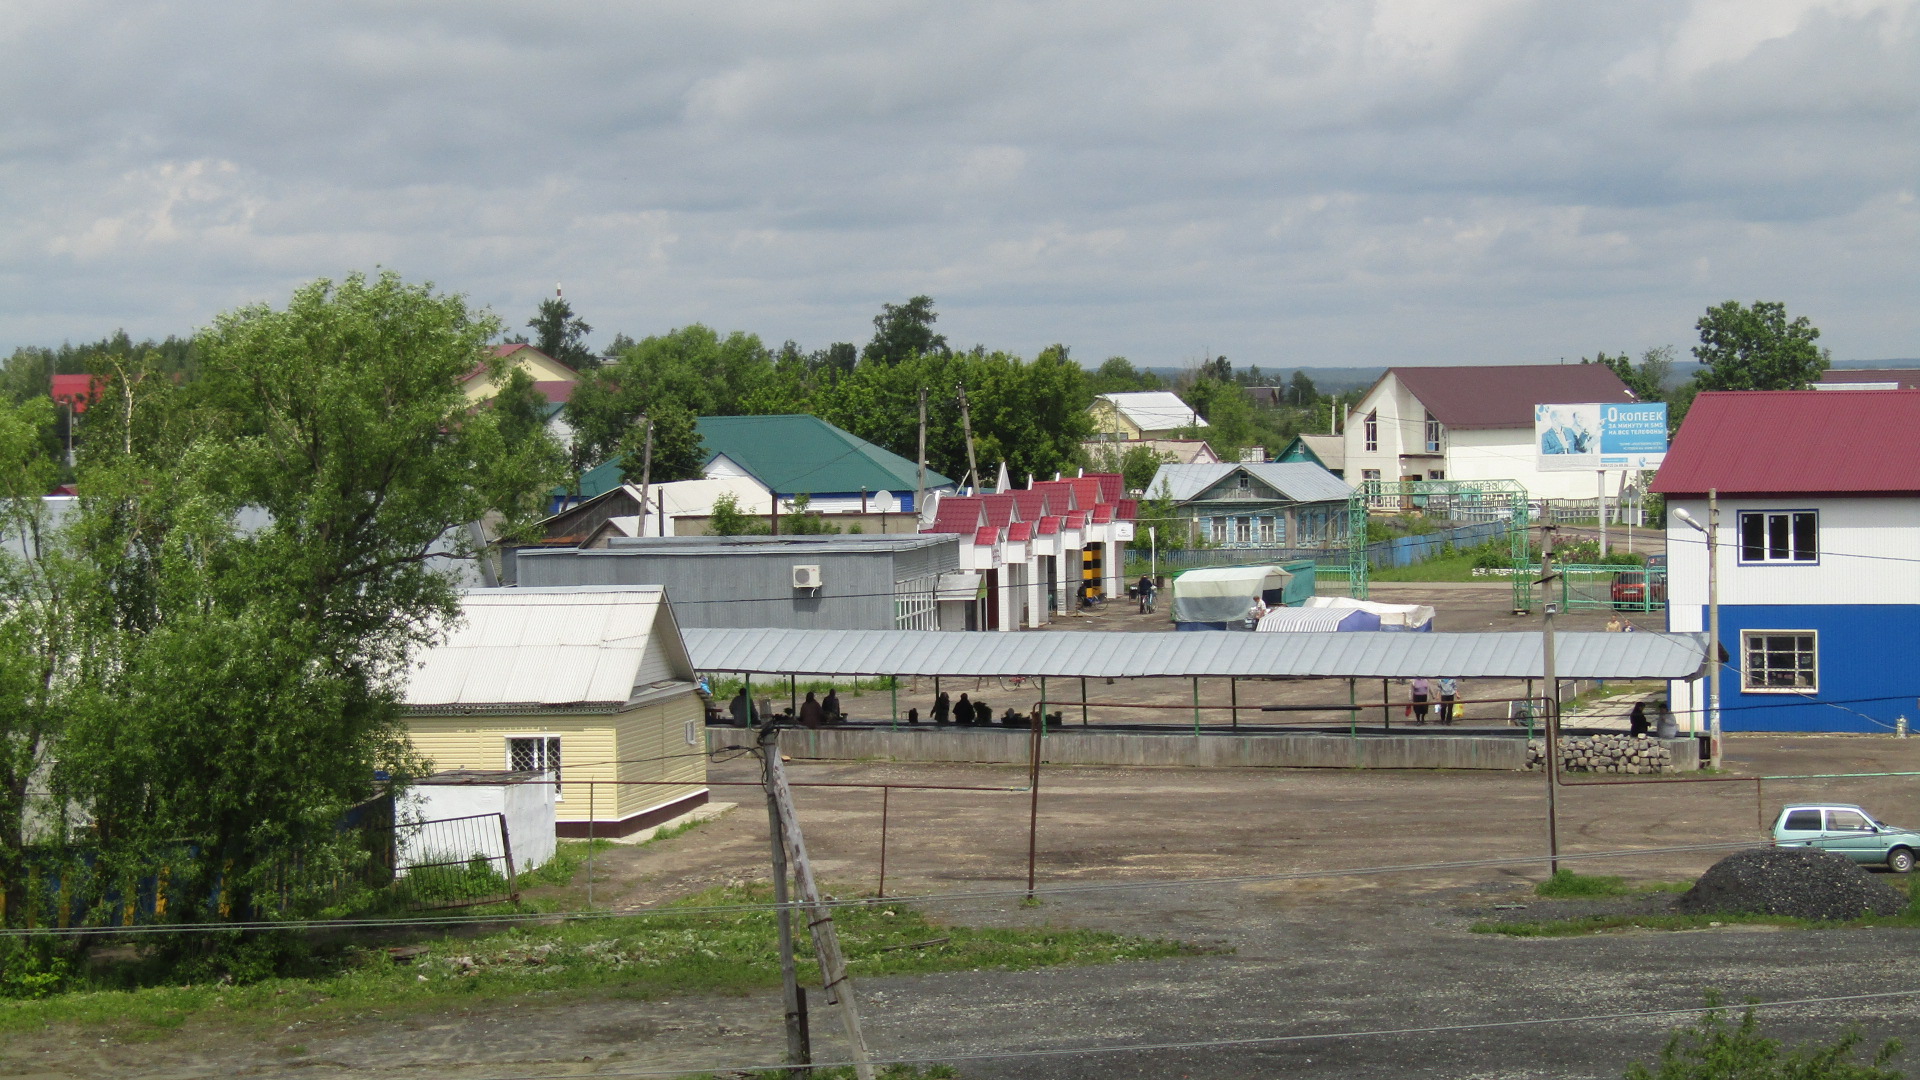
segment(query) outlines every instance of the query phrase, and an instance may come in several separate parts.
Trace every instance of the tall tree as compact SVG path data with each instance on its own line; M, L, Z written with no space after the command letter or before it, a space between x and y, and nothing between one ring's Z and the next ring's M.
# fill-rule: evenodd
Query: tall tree
M585 344L586 335L592 332L592 327L576 315L565 298L553 297L542 301L536 314L526 325L536 333L532 344L546 354L578 370L587 370L598 366L599 360Z
M1673 350L1670 345L1647 349L1637 366L1625 352L1616 356L1610 356L1602 350L1593 358L1582 357L1581 364L1597 363L1606 366L1616 374L1639 401L1657 402L1666 400L1669 391L1665 384L1670 377L1673 365Z
M1157 390L1165 386L1164 380L1154 373L1137 367L1125 356L1113 356L1106 360L1090 374L1087 380L1087 388L1090 404L1092 397L1103 394Z
M458 606L445 560L474 554L462 524L522 508L559 477L531 444L511 445L501 431L505 410L470 410L458 380L485 359L499 322L451 297L387 274L303 286L283 311L256 305L220 316L201 339L201 379L183 386L127 364L112 369L84 457L70 550L102 580L79 623L102 628L93 644L95 704L74 716L53 773L57 789L91 820L97 881L122 882L169 866L170 915L187 921L275 914L309 898L296 886L351 869L363 852L338 826L345 810L372 795L378 770L404 777L416 767L395 708L410 653L433 639ZM244 958L217 935L183 935L178 950L227 969Z
M1809 388L1830 365L1830 356L1814 344L1821 334L1804 315L1789 319L1783 302L1756 301L1749 308L1733 300L1711 308L1696 323L1701 342L1690 351L1704 366L1694 377L1699 390L1788 390Z
M875 333L863 351L861 358L863 362L887 365L897 364L910 357L926 354L948 355L950 351L945 336L934 333L933 325L937 320L933 298L920 294L901 304L883 303L881 313L873 318Z
M1286 396L1287 403L1297 408L1312 408L1320 402L1320 395L1312 379L1302 370L1295 370L1288 385Z

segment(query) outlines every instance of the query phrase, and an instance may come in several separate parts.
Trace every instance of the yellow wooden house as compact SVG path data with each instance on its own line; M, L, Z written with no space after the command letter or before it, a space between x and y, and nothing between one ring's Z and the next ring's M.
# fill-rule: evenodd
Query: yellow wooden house
M535 347L525 344L507 344L490 347L494 356L504 361L498 377L489 377L486 366L479 366L462 378L461 384L470 406L494 397L514 370L525 370L532 378L536 387L550 401L564 403L570 396L572 387L580 378L579 372Z
M470 590L462 598L463 618L411 670L403 700L409 739L435 770L508 770L548 772L557 784L556 831L561 837L621 836L671 819L707 802L703 699L696 693L696 676L663 589L658 586L608 586L555 589L522 588Z

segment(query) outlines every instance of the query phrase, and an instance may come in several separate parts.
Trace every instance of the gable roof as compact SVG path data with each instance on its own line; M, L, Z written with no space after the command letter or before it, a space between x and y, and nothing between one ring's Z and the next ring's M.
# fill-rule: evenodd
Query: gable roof
M1175 394L1167 391L1151 391L1104 394L1098 395L1096 401L1106 401L1142 431L1167 430L1190 426L1203 429L1208 426L1193 408Z
M1920 390L1864 390L1843 392L1809 391L1702 392L1695 398L1650 489L1663 494L1698 495L1715 488L1722 494L1920 494Z
M1266 463L1170 464L1162 465L1147 489L1148 498L1159 498L1163 480L1173 501L1180 502L1192 500L1236 472L1244 472L1277 491L1286 499L1297 502L1345 501L1355 492L1352 487L1320 466L1309 462L1272 462Z
M695 676L678 628L660 586L607 586L557 589L519 588L468 591L461 599L462 617L440 644L428 650L409 673L403 703L411 709L623 707L653 687L638 684L644 669L665 670L673 681L690 682Z
M1637 400L1611 369L1601 364L1391 367L1383 377L1394 376L1441 424L1459 429L1533 428L1535 404L1628 402Z
M803 414L757 416L701 417L695 424L704 444L705 466L721 455L773 491L785 495L832 492L915 491L918 482L914 463L814 416ZM954 481L930 469L926 473L928 487L952 486Z

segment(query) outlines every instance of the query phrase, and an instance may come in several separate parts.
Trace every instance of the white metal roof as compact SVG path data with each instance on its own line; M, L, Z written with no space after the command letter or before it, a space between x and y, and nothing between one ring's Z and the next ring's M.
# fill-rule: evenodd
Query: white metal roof
M1272 462L1268 463L1220 463L1162 464L1146 490L1150 497L1158 497L1164 483L1171 498L1177 502L1193 499L1237 470L1244 470L1288 499L1297 502L1346 501L1355 490L1323 467L1310 462Z
M1200 429L1208 428L1208 424L1197 412L1176 394L1168 391L1150 391L1101 394L1098 399L1106 401L1142 431L1162 431L1191 426Z
M420 657L408 681L403 703L412 708L592 705L624 705L647 688L637 685L646 667L670 672L673 678L690 680L694 673L662 589L657 586L608 586L559 589L519 588L469 591L462 596L462 619L439 644ZM657 663L647 665L651 650Z
M1393 678L1428 677L1540 677L1542 636L1537 633L1319 633L1265 634L1238 632L977 632L699 628L685 631L688 650L698 671L784 674L1110 677L1266 675ZM1579 632L1557 634L1556 671L1561 678L1689 679L1699 672L1704 654L1704 634Z

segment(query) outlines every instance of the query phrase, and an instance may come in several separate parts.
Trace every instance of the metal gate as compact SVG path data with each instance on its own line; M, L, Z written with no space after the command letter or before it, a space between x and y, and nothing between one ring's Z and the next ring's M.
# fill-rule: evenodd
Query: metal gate
M399 824L394 825L394 891L411 909L423 910L502 902L518 899L516 874L505 815L498 812Z
M1452 480L1363 480L1349 500L1349 577L1351 597L1362 599L1368 598L1370 570L1367 529L1371 507L1406 512L1417 509L1433 520L1449 520L1456 516L1478 520L1498 520L1506 522L1512 569L1513 611L1518 614L1531 611L1533 575L1531 571L1528 526L1530 508L1526 488L1515 480L1456 481Z

